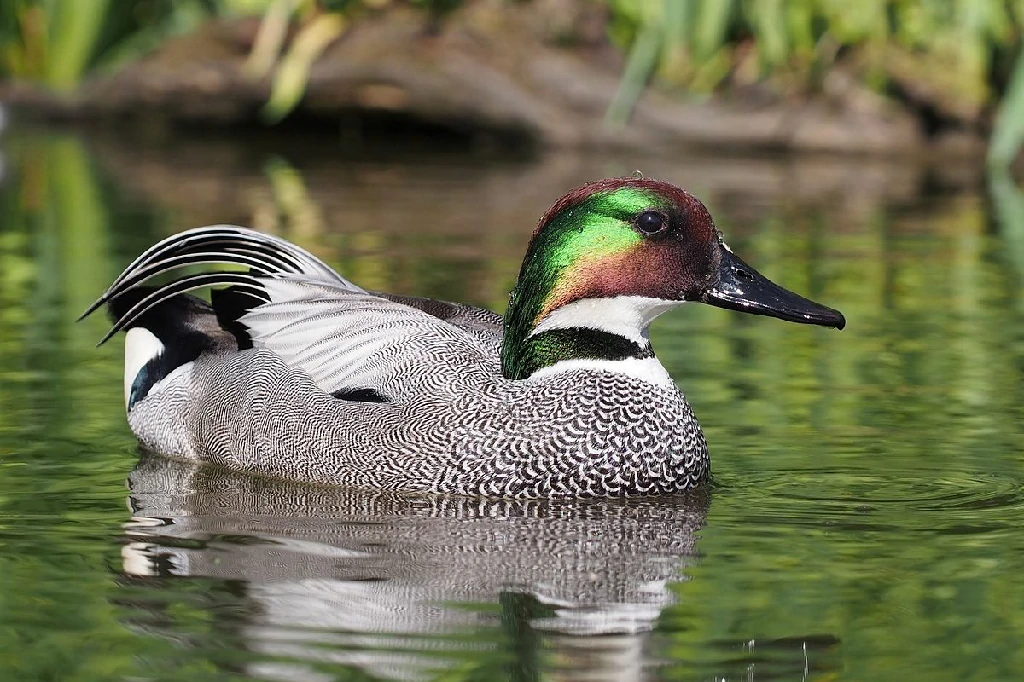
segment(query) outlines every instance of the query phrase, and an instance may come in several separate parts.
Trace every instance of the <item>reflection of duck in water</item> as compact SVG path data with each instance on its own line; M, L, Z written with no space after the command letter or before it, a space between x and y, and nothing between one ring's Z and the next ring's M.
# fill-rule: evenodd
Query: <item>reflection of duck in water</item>
M704 205L690 194L666 183L641 178L593 182L564 195L542 218L530 244L505 317L459 304L367 292L342 278L310 254L282 240L239 228L217 227L188 231L158 244L132 264L96 305L107 303L118 320L113 331L126 329L126 398L131 428L146 445L160 452L293 479L392 490L532 498L614 496L679 492L705 480L710 468L703 434L687 403L651 350L646 328L657 315L688 300L804 323L842 328L842 315L776 286L740 260L725 244ZM155 290L136 286L153 276L187 265L212 262L246 265L251 271L190 275ZM184 294L194 288L219 284L234 286L213 296L213 306Z
M127 526L122 568L130 578L118 596L130 624L193 649L181 655L265 680L350 680L353 667L383 679L550 680L628 681L661 677L653 669L665 664L691 671L680 679L800 680L834 667L835 638L821 635L766 642L742 628L735 639L722 638L739 613L723 613L708 632L696 631L686 612L688 595L706 592L708 585L685 585L711 497L705 489L658 500L480 500L353 491L263 478L146 455L129 478L132 520ZM437 675L440 668L460 670L452 676Z
M667 500L522 501L406 496L309 486L259 478L146 455L129 479L133 519L126 531L131 541L123 550L125 573L136 576L192 576L225 580L244 589L244 603L234 609L247 615L238 632L245 647L268 659L282 657L296 661L290 665L253 664L275 679L302 679L304 665L317 661L359 667L379 677L420 680L431 669L465 662L494 667L494 676L466 679L507 679L509 667L556 665L539 659L555 652L564 666L608 680L640 679L646 660L647 632L672 598L671 583L685 579L682 572L694 551L695 533L704 521L708 497L702 491ZM505 650L482 654L480 648Z

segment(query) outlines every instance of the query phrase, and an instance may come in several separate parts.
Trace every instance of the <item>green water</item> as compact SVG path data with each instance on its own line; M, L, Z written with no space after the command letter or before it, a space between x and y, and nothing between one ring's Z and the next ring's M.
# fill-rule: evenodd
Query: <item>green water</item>
M951 172L864 161L553 156L515 159L467 150L344 148L329 140L117 139L111 135L7 131L0 147L0 680L950 680L1024 679L1024 196L1005 180L987 189ZM203 223L234 222L276 231L315 251L363 286L502 306L535 219L562 191L593 177L627 174L637 169L693 189L706 200L733 248L770 278L845 312L850 326L840 333L691 305L658 321L652 335L660 357L687 394L710 442L716 483L708 493L674 500L544 504L415 499L312 488L140 458L124 421L120 341L95 350L105 320L73 320L132 258L161 236Z

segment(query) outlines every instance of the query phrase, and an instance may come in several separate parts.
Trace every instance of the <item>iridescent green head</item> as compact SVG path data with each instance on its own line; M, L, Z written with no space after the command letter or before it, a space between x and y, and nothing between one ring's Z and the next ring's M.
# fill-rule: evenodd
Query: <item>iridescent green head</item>
M646 339L646 325L661 311L684 301L700 301L806 323L843 326L840 314L801 298L769 282L732 254L723 242L706 207L691 194L668 183L647 179L600 179L565 194L542 217L530 243L505 317L502 368L506 378L520 379L563 360L582 359L610 360L648 356L651 352ZM752 288L752 297L739 289ZM779 291L793 298L779 299Z

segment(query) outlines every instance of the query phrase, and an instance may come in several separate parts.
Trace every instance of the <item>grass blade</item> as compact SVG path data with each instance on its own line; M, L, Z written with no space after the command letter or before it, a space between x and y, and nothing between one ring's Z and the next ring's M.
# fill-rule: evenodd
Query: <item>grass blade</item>
M1024 49L1022 49L1018 57L1007 89L998 109L988 153L988 163L990 167L1006 167L1011 163L1024 142Z

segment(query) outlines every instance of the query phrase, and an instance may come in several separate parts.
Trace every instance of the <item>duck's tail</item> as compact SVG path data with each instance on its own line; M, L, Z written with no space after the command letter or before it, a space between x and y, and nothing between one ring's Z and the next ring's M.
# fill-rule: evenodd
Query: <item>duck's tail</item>
M128 409L143 398L155 384L179 367L195 359L204 352L245 348L252 346L250 335L238 319L254 307L270 299L263 283L266 279L294 276L340 284L355 291L361 291L312 254L280 238L236 226L218 225L190 230L165 239L140 255L82 315L80 320L106 304L114 326L100 341L100 346L120 331L126 331L125 360L125 396ZM182 275L160 286L143 286L151 278L203 263L247 267L247 272L223 270ZM187 293L196 289L219 286L229 288L212 290L210 304Z

